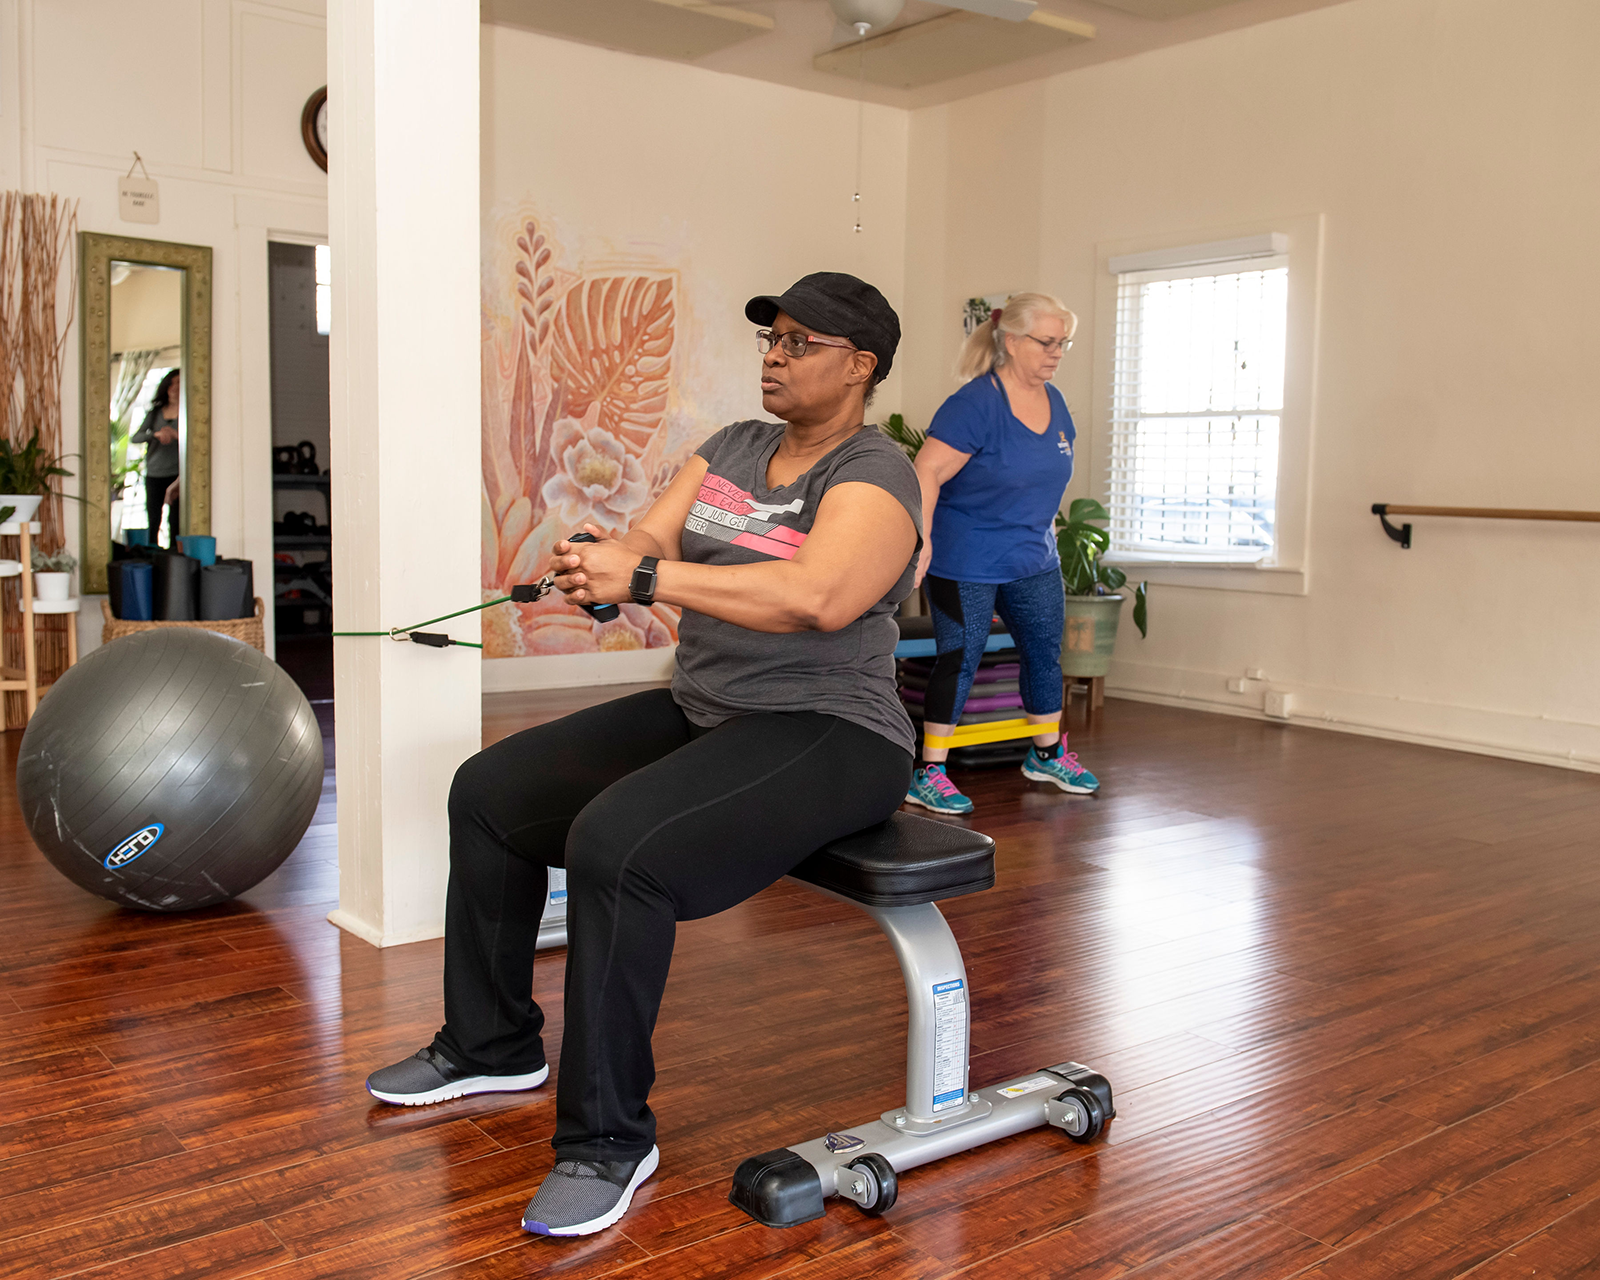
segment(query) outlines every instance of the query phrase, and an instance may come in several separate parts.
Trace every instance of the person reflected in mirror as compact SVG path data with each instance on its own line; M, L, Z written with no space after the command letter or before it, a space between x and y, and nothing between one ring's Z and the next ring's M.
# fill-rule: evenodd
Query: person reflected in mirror
M169 503L168 492L173 490L181 471L179 416L181 393L181 371L175 367L167 373L158 384L151 408L140 428L130 437L130 443L146 445L144 477L149 543L153 546L160 545L159 538L163 513ZM176 515L174 511L166 545L172 545L176 537Z
M1038 727L1021 771L1030 780L1048 782L1069 793L1090 794L1100 783L1066 748L1060 726L1064 692L1059 653L1065 621L1064 589L1053 524L1073 469L1074 426L1067 405L1051 381L1072 340L1078 318L1056 298L1038 292L1013 295L967 338L956 372L965 384L936 412L914 464L921 484L925 538L916 576L924 586L935 630L936 656L925 694L924 742L907 801L944 814L969 814L974 806L947 775L948 741L961 720L988 642L992 618L998 613L1020 654L1018 689L1026 719Z

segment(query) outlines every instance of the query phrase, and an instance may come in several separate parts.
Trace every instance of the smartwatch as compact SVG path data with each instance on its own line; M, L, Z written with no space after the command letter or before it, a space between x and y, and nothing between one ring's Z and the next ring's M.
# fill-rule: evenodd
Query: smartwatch
M648 606L653 605L657 584L657 566L660 558L645 556L634 570L630 580L630 596L636 604Z

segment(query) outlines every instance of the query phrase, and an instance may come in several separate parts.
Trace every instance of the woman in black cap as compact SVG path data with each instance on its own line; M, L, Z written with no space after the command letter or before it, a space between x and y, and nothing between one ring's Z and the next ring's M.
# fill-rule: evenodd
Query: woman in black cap
M890 368L899 337L898 318L878 290L848 274L809 275L781 296L752 298L745 314L760 326L762 407L781 422L739 421L708 438L638 525L616 540L557 544L550 566L573 603L664 602L683 609L673 686L612 701L510 737L475 756L458 770L450 795L451 867L446 913L444 1026L427 1049L368 1078L368 1090L384 1101L413 1106L476 1093L537 1088L548 1074L530 976L549 867L567 868L569 934L553 1169L524 1213L524 1229L548 1235L586 1235L615 1223L659 1160L647 1097L655 1075L650 1042L679 922L722 912L775 882L824 843L883 820L903 802L916 741L894 687L895 606L910 592L920 543L920 485L904 454L865 422L864 405Z

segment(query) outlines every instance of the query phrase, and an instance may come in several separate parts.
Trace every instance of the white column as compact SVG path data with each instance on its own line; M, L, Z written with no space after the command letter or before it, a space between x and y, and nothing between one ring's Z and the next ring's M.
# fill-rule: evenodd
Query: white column
M330 142L329 217L334 310L331 337L331 458L336 630L386 630L479 603L480 516L479 191L479 8L477 0L331 0L328 7ZM448 861L446 803L454 770L481 746L480 651L462 646L441 650L374 637L335 640L340 901L331 921L380 946L441 935ZM478 614L435 627L467 641L479 640Z

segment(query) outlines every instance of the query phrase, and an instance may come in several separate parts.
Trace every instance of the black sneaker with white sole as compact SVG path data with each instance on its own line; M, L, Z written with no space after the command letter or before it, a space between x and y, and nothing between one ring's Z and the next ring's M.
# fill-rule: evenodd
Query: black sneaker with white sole
M527 1232L560 1237L580 1236L595 1233L618 1222L629 1208L634 1192L659 1166L659 1151L655 1147L638 1162L605 1162L582 1160L558 1160L525 1210L521 1227Z
M372 1073L366 1081L366 1088L372 1096L386 1103L408 1106L426 1105L474 1094L497 1092L515 1092L536 1088L547 1080L549 1072L548 1064L531 1073L512 1075L485 1075L468 1073L430 1047L421 1050L412 1057Z

